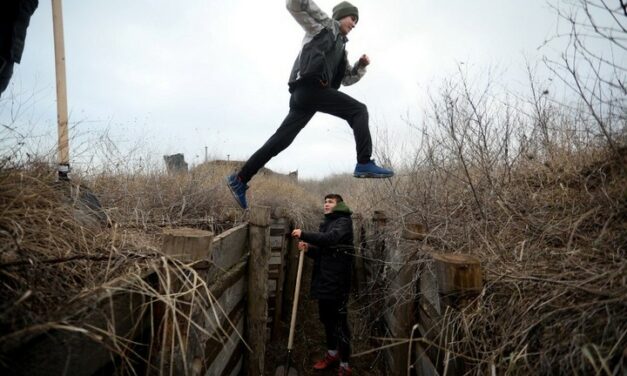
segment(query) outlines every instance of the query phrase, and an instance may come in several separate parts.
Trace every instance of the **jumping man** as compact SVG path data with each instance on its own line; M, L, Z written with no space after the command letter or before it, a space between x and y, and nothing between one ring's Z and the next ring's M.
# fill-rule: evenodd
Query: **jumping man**
M394 175L392 170L377 166L372 158L372 145L367 107L363 104L337 89L342 85L352 85L362 78L370 62L368 55L363 55L352 67L348 62L345 45L348 41L347 36L356 25L359 19L358 9L346 0L333 7L333 17L329 18L312 0L287 0L286 5L288 10L306 32L300 52L293 66L288 84L291 95L289 104L290 110L282 124L260 149L256 151L238 172L227 177L228 186L239 205L243 208L247 208L246 194L247 184L258 171L272 158L289 146L298 134L318 111L342 118L347 121L353 130L356 146L357 162L353 176L360 178L386 178Z

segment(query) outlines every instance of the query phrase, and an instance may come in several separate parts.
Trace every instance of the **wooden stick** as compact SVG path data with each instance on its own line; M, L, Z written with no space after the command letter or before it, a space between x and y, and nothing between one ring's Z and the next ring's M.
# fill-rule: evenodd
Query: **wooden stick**
M69 156L68 123L67 94L65 62L65 55L63 31L62 0L52 0L53 23L56 77L57 101L58 135L58 154L59 176L66 179L69 171Z
M288 341L288 351L293 350L293 344L297 313L299 298L299 294L302 276L302 272L304 259L304 251L300 251L298 268L296 282L296 286L295 286L293 303L291 317L290 329Z

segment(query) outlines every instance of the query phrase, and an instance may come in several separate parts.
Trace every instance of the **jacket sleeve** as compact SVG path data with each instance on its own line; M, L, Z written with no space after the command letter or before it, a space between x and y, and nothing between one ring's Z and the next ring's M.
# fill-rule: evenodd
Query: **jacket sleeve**
M326 13L321 10L313 0L286 0L286 7L289 12L308 34L315 35L317 34L326 27L330 28L333 23L333 21Z
M366 67L359 66L359 60L352 66L346 60L346 70L344 76L342 80L342 85L349 86L357 82L365 75L366 71Z
M327 247L339 244L339 241L352 230L352 221L348 218L339 218L330 230L326 232L301 232L301 240L319 247Z
M318 257L320 250L319 248L315 246L310 244L309 247L308 251L305 254L306 256L311 258L314 259Z

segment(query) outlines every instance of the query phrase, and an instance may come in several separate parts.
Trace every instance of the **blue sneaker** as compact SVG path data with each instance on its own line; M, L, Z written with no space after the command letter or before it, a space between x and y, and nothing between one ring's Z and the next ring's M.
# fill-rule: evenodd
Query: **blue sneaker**
M250 187L242 182L237 174L232 174L226 178L228 186L235 199L242 209L247 209L247 203L245 194L247 189Z
M375 164L374 160L370 160L369 162L365 163L357 163L354 172L353 176L359 178L387 178L391 177L395 174L392 170L380 167Z

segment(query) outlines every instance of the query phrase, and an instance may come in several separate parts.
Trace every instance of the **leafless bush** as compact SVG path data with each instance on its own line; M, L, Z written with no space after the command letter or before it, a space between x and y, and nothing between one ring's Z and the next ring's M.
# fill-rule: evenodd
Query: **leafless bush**
M624 1L588 0L574 0L551 4L567 28L550 40L546 44L567 43L559 60L545 59L546 66L569 88L574 92L581 101L586 122L594 124L604 137L612 150L617 151L616 138L624 134L627 121L627 42L627 18Z
M422 138L423 149L409 159L409 167L389 182L369 182L349 189L356 208L364 208L368 216L374 209L385 210L390 220L388 231L372 243L385 241L387 247L399 247L400 230L407 220L422 222L429 230L426 240L413 251L418 253L411 260L419 271L424 263L419 251L473 254L481 259L484 270L485 286L474 309L449 313L440 323L447 333L443 349L453 356L464 360L470 374L619 374L624 371L623 350L627 343L627 282L624 277L627 269L624 226L627 215L625 196L627 151L624 138L614 135L611 144L590 131L592 119L586 116L590 108L564 106L539 88L530 72L531 100L512 99L498 92L489 84L473 84L460 68L459 75L446 82L431 98L426 121L416 128ZM371 281L371 295L381 301L389 294L389 275L382 274L379 281ZM382 254L374 263L386 263Z

